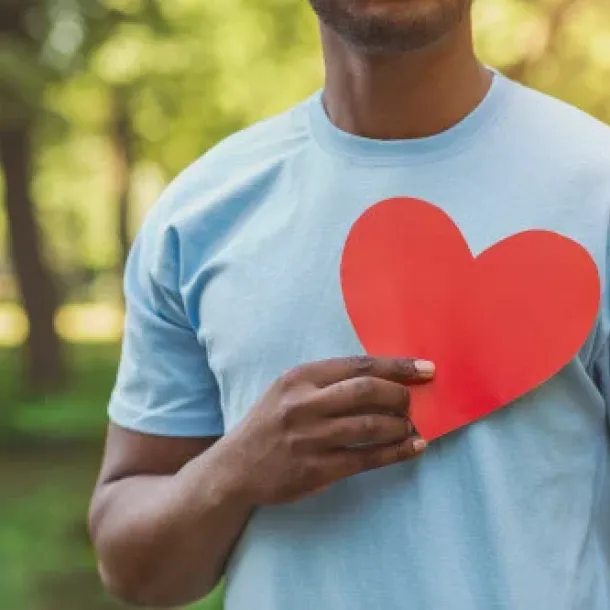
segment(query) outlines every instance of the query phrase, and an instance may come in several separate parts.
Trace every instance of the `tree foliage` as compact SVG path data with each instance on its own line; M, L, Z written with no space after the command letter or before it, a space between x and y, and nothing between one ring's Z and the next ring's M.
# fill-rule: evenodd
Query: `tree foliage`
M162 186L187 164L228 133L292 105L321 85L322 73L315 20L306 0L171 0L2 0L3 23L0 27L0 122L33 121L34 138L32 194L51 266L64 280L67 300L116 299L120 288L116 273L128 241ZM477 44L482 58L516 78L574 104L610 122L610 16L605 0L477 0L474 4ZM25 13L19 36L5 34L7 22ZM6 242L0 243L0 269L7 269Z

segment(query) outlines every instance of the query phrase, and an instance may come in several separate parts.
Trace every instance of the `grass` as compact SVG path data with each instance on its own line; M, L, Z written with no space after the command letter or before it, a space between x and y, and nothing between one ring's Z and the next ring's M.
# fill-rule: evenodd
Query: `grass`
M67 390L57 395L32 398L20 390L21 368L21 357L19 348L0 349L0 396L3 405L7 405L9 424L12 433L37 436L50 440L64 440L74 438L81 441L98 439L103 433L107 422L106 407L115 377L120 348L117 344L102 345L67 345L67 354L71 376Z
M118 344L103 345L71 345L68 352L72 376L69 388L59 395L33 399L20 390L20 355L17 348L0 349L0 402L4 429L9 431L8 442L0 449L0 607L13 610L116 610L124 607L104 594L97 576L94 557L87 537L85 523L88 502L101 455L101 445L106 425L106 405L114 381L119 353ZM219 610L222 606L222 593L219 589L205 601L193 606L190 610Z
M90 609L109 610L122 607L105 595L95 573L95 563L86 534L85 521L88 499L96 467L93 454L85 456L81 453L37 452L3 455L0 477L2 481L2 501L0 505L0 565L4 566L0 573L0 595L3 607L19 610Z

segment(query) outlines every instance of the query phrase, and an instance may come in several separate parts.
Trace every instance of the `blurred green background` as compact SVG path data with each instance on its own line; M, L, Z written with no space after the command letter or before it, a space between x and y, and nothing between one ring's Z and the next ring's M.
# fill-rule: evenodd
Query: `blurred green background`
M322 73L315 21L305 0L0 0L0 607L9 610L110 610L122 606L105 595L99 584L85 526L87 505L99 463L106 420L106 406L118 362L122 321L121 275L126 253L145 212L176 173L227 134L292 105L322 85ZM610 121L610 10L606 0L475 0L476 41L482 58L512 77L575 104L605 121ZM196 608L221 608L221 590Z

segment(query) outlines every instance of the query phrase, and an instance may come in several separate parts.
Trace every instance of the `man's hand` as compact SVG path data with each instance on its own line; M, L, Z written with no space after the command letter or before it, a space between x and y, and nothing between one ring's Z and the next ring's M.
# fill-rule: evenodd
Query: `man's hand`
M289 502L324 488L345 477L410 459L426 450L426 442L415 435L408 416L410 398L407 384L427 382L434 376L434 366L427 361L355 357L323 361L305 365L289 372L276 381L250 412L240 426L218 443L217 449L224 453L238 479L238 485L254 506Z
M425 442L415 437L408 417L409 397L407 385L432 379L433 366L410 360L347 358L309 364L291 371L274 383L237 428L222 439L187 439L143 435L111 425L100 479L92 501L90 527L99 559L100 571L108 589L127 601L149 606L171 606L187 604L209 593L221 577L230 553L256 506L293 501L321 489L346 476L409 459L425 449Z

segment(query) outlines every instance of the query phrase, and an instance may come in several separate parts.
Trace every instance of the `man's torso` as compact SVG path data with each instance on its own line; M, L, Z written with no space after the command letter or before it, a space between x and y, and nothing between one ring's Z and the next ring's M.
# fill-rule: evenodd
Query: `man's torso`
M180 238L183 262L182 295L218 386L226 433L235 427L270 384L284 371L309 361L365 352L346 312L340 281L340 262L346 238L355 221L374 204L389 197L416 197L439 207L458 225L475 256L507 236L529 229L553 230L582 244L597 263L605 294L596 325L577 357L548 382L490 416L433 443L426 454L415 461L350 478L317 495L289 505L257 509L229 562L226 609L297 610L308 608L438 610L530 610L534 608L605 610L610 606L610 487L607 406L599 380L609 328L605 291L610 200L610 151L598 159L610 136L585 116L502 79L490 98L462 126L439 138L403 146L376 147L325 126L318 96L216 152L216 170L202 181L201 192L170 221ZM568 122L552 130L553 120Z

